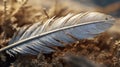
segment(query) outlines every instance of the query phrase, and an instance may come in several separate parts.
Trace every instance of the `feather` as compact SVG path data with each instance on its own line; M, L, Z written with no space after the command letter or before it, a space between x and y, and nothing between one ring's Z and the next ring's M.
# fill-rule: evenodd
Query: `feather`
M92 12L86 12L84 13L80 13L75 15L73 14L68 14L68 15L64 17L56 18L54 20L54 17L50 19L49 19L43 24L39 23L41 22L36 23L29 27L24 27L18 31L16 35L13 37L9 43L9 45L5 47L0 49L0 52L5 51L10 55L13 56L17 54L21 54L25 55L29 54L36 55L41 52L47 54L55 51L55 49L51 47L64 47L66 46L62 44L68 44L76 42L76 38L78 40L80 39L91 38L105 31L112 26L115 21L111 16L103 14L104 13Z

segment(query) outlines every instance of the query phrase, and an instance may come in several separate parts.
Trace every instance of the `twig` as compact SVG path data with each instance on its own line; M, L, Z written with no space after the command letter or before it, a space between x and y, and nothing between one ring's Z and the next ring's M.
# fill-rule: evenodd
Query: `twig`
M27 0L26 0L14 11L11 15L11 17L15 15L24 5L29 1Z
M27 5L28 0L26 0L16 9L14 9L16 10L12 12L10 16L5 19L7 20L9 19L16 14L26 3Z
M3 25L4 26L4 24L6 24L6 18L7 18L7 10L6 9L7 9L7 0L3 0L3 4L4 4ZM3 33L4 34L3 40L5 40L5 42L7 41L5 40L6 39L6 35L5 32ZM4 29L4 27L2 27ZM5 30L4 30L5 31Z
M4 8L4 22L6 22L7 12L6 8L7 10L7 0L3 0Z
M45 8L43 8L43 11L47 18L49 19L50 18Z

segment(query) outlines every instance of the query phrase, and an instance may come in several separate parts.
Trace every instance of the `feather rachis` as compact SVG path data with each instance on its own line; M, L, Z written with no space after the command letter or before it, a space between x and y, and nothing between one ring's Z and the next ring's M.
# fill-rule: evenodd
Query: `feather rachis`
M75 41L73 38L72 38L67 34L65 33L68 33L74 37L78 39L81 39L93 37L102 32L103 32L113 25L114 21L115 20L110 17L100 13L93 12L91 13L85 13L77 15L70 14L66 16L59 19L59 21L54 19L53 19L46 21L46 23L40 27L38 27L39 29L37 30L41 32L37 33L37 31L36 31L36 35L30 36L32 33L26 36L29 38L25 38L18 41L10 45L5 47L5 48L0 49L0 51L8 50L12 50L9 52L13 52L11 53L16 54L16 52L23 54L27 53L28 54L38 54L39 50L44 53L48 47L48 50L51 50L47 53L53 52L55 50L49 47L56 46L62 46L62 43L58 42L56 39L65 43L71 43ZM95 17L94 13L100 17L94 19L93 17ZM13 48L19 48L19 51L15 49ZM45 49L41 49L41 47L45 47ZM32 29L29 29L34 33L35 31L32 31ZM87 20L85 19L87 16ZM56 27L54 26L55 24L56 26ZM39 46L39 48L36 47ZM107 20L105 19L108 18ZM34 30L34 25L33 28ZM30 32L25 32L28 33ZM92 14L92 18L91 16ZM102 17L103 16L105 17ZM91 20L92 19L94 20ZM58 44L60 45L57 45ZM30 47L27 47L28 46ZM32 52L34 53L31 53Z

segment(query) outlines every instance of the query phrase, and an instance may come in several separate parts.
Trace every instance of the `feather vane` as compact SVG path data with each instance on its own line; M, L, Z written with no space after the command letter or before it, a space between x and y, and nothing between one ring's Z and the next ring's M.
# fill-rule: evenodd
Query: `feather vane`
M64 47L63 43L68 44L73 43L77 40L81 39L90 38L94 37L100 33L104 32L105 31L112 26L115 21L111 16L103 14L104 13L92 12L86 12L84 13L80 13L75 15L73 14L68 14L67 16L58 18L56 19L52 18L47 20L44 24L39 23L41 22L36 23L29 27L24 27L17 32L13 37L9 43L9 45L5 47L0 49L0 52L5 51L10 55L13 56L17 54L29 54L36 55L41 52L47 54L55 51L55 49L51 48L55 46Z

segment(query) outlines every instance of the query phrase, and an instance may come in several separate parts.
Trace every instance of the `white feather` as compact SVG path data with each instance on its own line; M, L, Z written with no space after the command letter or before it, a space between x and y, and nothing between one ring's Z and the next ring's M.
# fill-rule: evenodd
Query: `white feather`
M75 38L79 40L80 39L90 38L95 36L105 31L112 26L115 21L112 17L101 13L95 12L84 12L86 13L81 13L76 15L72 14L68 14L67 16L55 19L54 18L48 19L42 26L41 23L36 23L31 26L27 29L26 28L22 28L16 35L16 36L13 37L9 43L10 45L7 46L1 49L0 48L0 52L6 50L7 53L11 55L20 54L28 54L37 55L40 51L41 53L45 53L47 54L55 51L56 50L51 47L56 46L64 47L64 45L62 43L68 44L73 43L77 40L73 39Z

